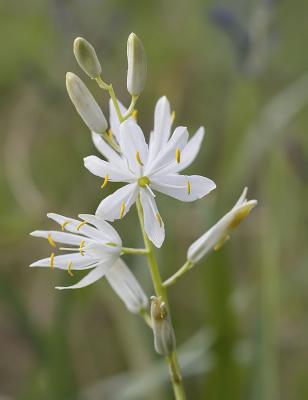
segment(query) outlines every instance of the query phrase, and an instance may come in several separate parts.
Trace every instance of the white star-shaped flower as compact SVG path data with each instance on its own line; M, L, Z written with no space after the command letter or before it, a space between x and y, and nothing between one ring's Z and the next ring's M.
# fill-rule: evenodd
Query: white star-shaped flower
M200 128L192 138L188 141L188 130L184 127L177 127L171 136L171 129L173 118L167 98L162 96L156 104L154 119L154 129L151 133L148 145L141 129L135 121L131 118L120 124L117 118L114 108L110 102L110 125L112 134L119 143L121 155L115 151L97 134L92 131L92 137L95 145L108 161L104 161L94 155L84 158L86 168L94 174L104 179L103 187L108 181L128 183L111 195L102 200L95 214L106 220L111 221L122 218L129 210L139 195L144 214L145 231L155 246L160 247L164 240L165 234L163 221L158 211L153 190L163 193L180 200L187 202L202 198L216 187L213 181L205 177L196 175L188 176L178 174L185 168L190 165L198 153L204 134L204 128ZM125 109L121 104L121 112L125 114Z
M62 216L58 214L50 213L46 215L61 225L62 231L35 231L31 233L32 236L46 238L52 247L53 251L50 257L42 259L31 264L30 267L43 267L56 268L68 271L71 276L73 276L73 270L91 270L88 274L76 284L66 287L55 287L58 289L76 289L85 287L95 282L104 276L131 312L137 313L142 309L146 308L148 303L147 298L143 290L133 274L120 257L122 246L122 242L120 237L114 228L107 222L96 216L88 214L82 214L79 216L82 221ZM58 255L54 255L57 248L57 242L72 247L60 247L59 250L68 251L68 254Z

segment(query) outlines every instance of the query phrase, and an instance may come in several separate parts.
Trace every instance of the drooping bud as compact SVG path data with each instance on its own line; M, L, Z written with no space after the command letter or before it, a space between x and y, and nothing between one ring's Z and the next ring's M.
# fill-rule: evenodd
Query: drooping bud
M128 38L127 45L127 57L128 61L127 82L127 88L129 93L133 96L139 96L143 90L145 85L146 78L147 72L147 65L145 52L142 44L139 38L133 33L131 33Z
M74 54L77 61L79 65L90 78L95 79L101 75L102 69L95 50L93 46L89 42L83 38L77 37L74 41L73 48Z
M105 117L102 111L92 95L86 86L78 76L73 73L69 72L66 75L66 86L68 94L76 109L79 114L91 131L101 134L105 132L108 125Z
M257 204L256 200L247 201L246 196L247 192L247 188L245 188L242 194L232 209L224 216L211 228L189 247L187 254L187 260L194 264L201 260L205 256L213 249L218 251L225 241L229 239L229 233L244 219L248 216L250 212Z
M124 262L119 258L106 275L106 278L113 289L125 304L128 310L133 313L138 313L148 307L148 300L146 295L144 291L137 280L134 275Z
M154 345L156 352L162 355L167 356L175 350L176 346L176 342L174 330L169 317L166 305L165 304L160 297L151 296L151 313L152 327L154 335Z

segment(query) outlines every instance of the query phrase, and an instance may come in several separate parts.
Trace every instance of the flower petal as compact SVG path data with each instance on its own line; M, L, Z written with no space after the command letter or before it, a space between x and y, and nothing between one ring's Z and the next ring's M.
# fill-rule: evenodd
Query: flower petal
M110 126L112 133L116 138L119 143L120 141L120 122L113 103L112 99L110 99L109 102L109 116ZM117 100L119 105L120 111L123 117L127 113L127 108L118 100Z
M168 141L171 132L172 118L170 110L170 104L167 98L163 95L156 104L154 114L154 129L150 136L150 140L149 144L150 152L149 160L153 160L159 153L164 145Z
M148 304L147 297L139 283L132 272L127 266L124 261L119 258L109 271L106 273L106 278L113 289L125 304L128 310L133 313L138 313L142 309L147 308Z
M97 228L97 229L105 235L106 241L107 242L115 243L116 244L121 247L122 245L122 241L117 231L107 222L101 218L97 216L89 214L80 214L79 216L82 220L86 221Z
M104 178L108 175L108 180L116 182L130 182L134 179L134 175L126 168L120 168L116 166L109 162L102 160L96 156L89 156L84 158L84 164L87 169L92 173L97 176Z
M100 153L109 161L113 164L121 168L125 167L125 163L121 156L108 144L106 142L100 135L92 131L92 140L95 146Z
M108 270L113 266L108 263L100 263L97 267L91 270L86 276L81 279L78 283L71 286L64 287L60 286L58 286L55 288L59 290L68 289L77 289L82 288L88 286L102 278L108 271Z
M115 192L104 199L102 201L99 205L96 211L96 216L104 219L108 221L113 221L117 219L120 219L126 215L132 205L135 201L138 193L138 188L136 183L131 183L119 189Z
M157 248L161 247L165 237L165 233L164 224L162 219L158 211L155 200L152 194L146 189L142 189L140 192L140 198L143 210L144 216L144 220L145 230L149 238Z
M85 255L83 256L79 253L70 253L63 255L53 257L53 267L60 269L67 270L71 262L70 269L74 270L87 269L91 267L99 261ZM37 261L31 264L30 267L51 267L51 256Z
M141 129L135 121L127 120L121 124L120 131L120 144L121 150L123 154L127 160L130 168L133 172L139 176L142 174L142 165L146 165L148 158L148 146L145 140L144 135Z
M186 127L177 127L174 132L167 144L166 144L160 149L160 153L146 166L144 173L147 177L159 173L170 164L173 164L176 159L176 154L177 150L181 151L186 146L188 138L188 132Z
M82 240L84 240L84 236L67 233L66 232L50 231L37 230L35 231L30 233L31 236L44 238L48 240L48 237L53 241L57 243L67 244L79 246Z
M55 221L59 224L67 231L75 233L81 235L85 235L91 238L98 240L104 240L106 235L98 230L85 224L81 225L82 221L67 217L54 213L49 213L48 212L47 217Z
M170 175L156 177L151 179L150 186L153 189L182 201L189 202L203 197L213 190L216 186L214 182L208 178L201 176L195 175L189 176L173 174L168 174Z

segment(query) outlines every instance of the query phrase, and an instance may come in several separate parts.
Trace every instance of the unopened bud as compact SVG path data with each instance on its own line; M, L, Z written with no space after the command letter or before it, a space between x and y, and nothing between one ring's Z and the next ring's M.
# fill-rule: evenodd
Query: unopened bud
M86 86L78 76L70 72L66 73L66 85L68 94L76 109L79 114L91 131L102 134L106 131L108 125L105 117L102 111L92 95Z
M90 78L95 79L101 75L102 69L95 50L93 46L86 40L83 38L79 37L74 40L73 50L77 61L79 65Z
M142 44L139 38L133 33L131 33L128 38L127 45L127 57L128 61L127 82L127 88L129 93L133 96L139 96L143 90L145 85L147 70L146 55Z
M165 303L162 301L161 297L151 296L151 315L152 325L154 336L154 345L156 352L162 355L166 356L173 352L176 347L176 342L174 330L171 323Z

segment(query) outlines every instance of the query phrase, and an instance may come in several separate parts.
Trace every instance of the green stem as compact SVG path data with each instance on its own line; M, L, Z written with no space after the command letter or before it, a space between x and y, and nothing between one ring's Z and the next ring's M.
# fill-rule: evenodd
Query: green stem
M125 254L133 254L142 255L146 255L148 254L148 250L146 249L132 248L122 247L122 253Z
M148 312L144 309L141 309L139 313L140 315L144 320L147 325L152 329L152 323L151 318Z
M136 202L136 205L141 228L146 249L148 250L147 258L150 272L156 295L161 297L167 306L170 316L171 316L166 288L163 285L158 266L155 255L153 250L153 246L147 235L145 231L144 224L143 210L139 197ZM185 392L183 384L179 365L176 352L175 351L165 358L169 365L170 377L175 397L176 400L185 400L186 398Z
M182 276L192 268L194 264L191 261L187 260L183 266L174 274L165 281L163 282L163 286L166 287L168 287L174 285L181 276Z

